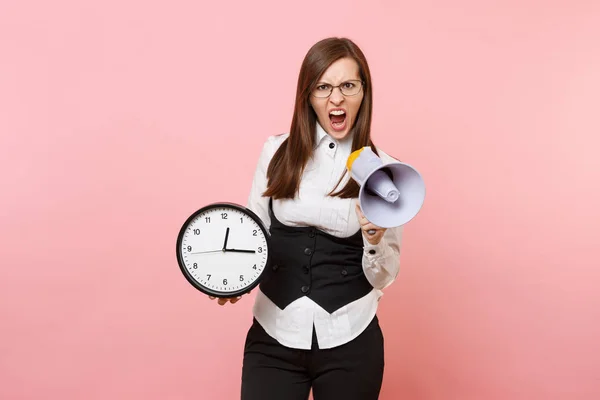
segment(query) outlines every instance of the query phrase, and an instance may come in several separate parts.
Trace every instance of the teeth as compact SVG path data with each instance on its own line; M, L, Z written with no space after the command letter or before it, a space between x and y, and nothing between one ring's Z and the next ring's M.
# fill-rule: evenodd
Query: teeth
M335 111L331 111L330 114L337 115L344 115L345 113L345 111L341 110L333 110Z

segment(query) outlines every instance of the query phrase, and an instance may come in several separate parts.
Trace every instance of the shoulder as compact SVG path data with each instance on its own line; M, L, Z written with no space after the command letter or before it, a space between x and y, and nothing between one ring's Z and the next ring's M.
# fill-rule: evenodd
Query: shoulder
M266 163L270 162L271 158L273 157L275 153L281 145L287 138L289 135L289 133L281 133L283 134L272 135L267 137L263 143L262 148L260 154L260 158L261 162Z
M272 135L267 137L263 144L262 155L268 157L268 158L272 157L277 150L281 145L288 137L290 133L281 133L283 134Z
M280 133L282 134L272 135L267 138L265 142L265 146L268 146L274 148L275 150L289 137L289 133Z

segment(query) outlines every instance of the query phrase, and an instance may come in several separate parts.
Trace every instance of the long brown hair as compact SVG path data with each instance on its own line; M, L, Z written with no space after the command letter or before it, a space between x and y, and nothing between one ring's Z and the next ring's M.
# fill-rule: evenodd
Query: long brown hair
M305 56L299 73L294 110L289 137L283 142L275 153L267 169L268 184L263 196L275 198L294 198L299 188L300 178L304 168L312 153L315 140L317 115L310 105L309 97L312 90L322 75L332 63L342 58L349 57L353 59L358 63L360 76L363 82L364 95L355 124L349 133L353 135L352 152L369 145L377 155L377 150L371 140L370 133L372 110L372 86L369 66L363 53L357 45L347 38L325 38L313 45ZM359 186L353 179L349 179L346 185L339 191L330 195L345 198L358 197ZM343 174L337 184L344 178Z

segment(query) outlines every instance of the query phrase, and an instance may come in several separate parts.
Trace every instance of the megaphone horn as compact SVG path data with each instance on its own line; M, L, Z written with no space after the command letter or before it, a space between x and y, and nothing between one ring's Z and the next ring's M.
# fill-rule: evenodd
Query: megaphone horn
M416 216L420 210L424 201L425 193L425 185L420 173L413 167L408 164L400 162L392 162L384 164L380 158L373 152L369 145L353 152L347 160L347 168L350 172L352 177L360 186L359 197L359 203L363 213L370 222L378 226L385 228L397 227L406 224Z

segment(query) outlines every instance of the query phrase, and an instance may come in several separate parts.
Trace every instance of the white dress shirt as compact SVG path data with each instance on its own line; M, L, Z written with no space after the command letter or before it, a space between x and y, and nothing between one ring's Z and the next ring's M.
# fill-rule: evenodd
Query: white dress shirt
M282 310L277 306L257 287L258 291L253 309L254 316L268 334L284 346L301 349L310 349L312 345L313 324L320 349L335 347L351 341L365 329L375 315L380 298L383 294L382 290L393 282L398 274L402 227L387 229L378 245L371 245L363 235L364 250L362 262L365 275L374 289L365 296L344 306L330 314L307 296L300 297ZM273 213L281 223L291 226L313 226L332 235L349 238L361 228L355 210L356 199L343 199L326 195L335 187L346 168L346 162L351 152L352 138L348 136L342 140L334 139L317 123L315 148L302 176L298 194L295 199L272 200ZM261 152L248 199L247 207L259 216L269 230L270 227L269 198L261 195L267 188L266 172L271 159L277 149L290 133L268 137ZM396 161L378 148L379 156L384 163ZM349 171L336 190L342 188L351 177Z

